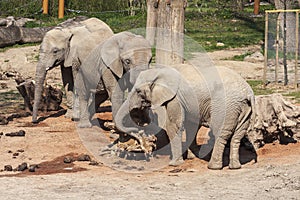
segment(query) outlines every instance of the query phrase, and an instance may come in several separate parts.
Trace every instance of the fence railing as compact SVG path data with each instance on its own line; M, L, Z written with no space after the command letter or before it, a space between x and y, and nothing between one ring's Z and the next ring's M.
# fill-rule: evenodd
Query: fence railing
M264 69L263 80L265 83L269 82L273 82L277 83L282 82L286 85L292 82L296 88L299 83L298 69L299 47L299 16L300 10L267 10L265 17L265 56Z

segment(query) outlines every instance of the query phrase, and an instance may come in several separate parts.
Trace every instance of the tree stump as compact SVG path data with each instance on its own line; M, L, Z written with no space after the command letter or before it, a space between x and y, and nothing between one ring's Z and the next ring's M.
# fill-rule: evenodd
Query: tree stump
M300 138L299 130L300 126L300 108L285 100L281 94L274 93L276 94L264 95L260 95L255 97L255 119L249 128L247 135L249 139L254 145L256 149L263 145L266 143L270 143L279 140L279 142L284 144L293 142L297 142Z
M60 106L62 99L63 94L61 90L57 88L55 88L50 85L46 85L43 92L42 97L41 104L40 102L39 110L44 111L56 111L62 108ZM25 110L28 111L32 111L32 107L34 102L34 91L35 85L33 80L25 80L21 77L19 77L14 80L16 81L18 85L16 86L19 92L22 96L24 99Z

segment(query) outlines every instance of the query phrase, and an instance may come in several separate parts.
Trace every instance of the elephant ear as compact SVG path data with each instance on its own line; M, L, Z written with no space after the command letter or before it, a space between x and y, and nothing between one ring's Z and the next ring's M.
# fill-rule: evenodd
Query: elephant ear
M83 27L75 27L71 28L64 28L63 30L67 36L66 54L64 64L64 66L68 67L72 66L73 59L74 60L78 60L81 55L80 51L86 51L86 48L83 47L85 38L82 36L88 36L91 34L90 33L87 28Z
M171 68L167 68L163 69L152 69L142 72L139 78L143 75L145 81L149 83L149 88L151 92L151 96L150 99L152 103L152 104L156 105L160 105L160 106L169 101L173 99L177 94L179 87L180 81L180 77L177 71Z
M66 54L64 64L65 67L71 67L72 65L73 60L77 58L77 47L76 45L78 44L79 38L78 36L71 33L70 33L67 38L66 44Z
M123 66L120 59L120 49L118 42L115 37L111 37L103 43L103 45L101 49L101 57L104 64L116 75L120 78L122 77L123 73Z

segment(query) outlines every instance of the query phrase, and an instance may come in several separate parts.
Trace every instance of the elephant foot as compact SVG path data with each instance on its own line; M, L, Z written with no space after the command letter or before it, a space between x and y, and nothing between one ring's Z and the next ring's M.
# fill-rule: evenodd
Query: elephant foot
M223 167L222 162L215 162L209 161L208 165L208 169L217 170L221 170Z
M180 159L172 160L169 162L169 166L178 166L184 163L184 161L181 157Z
M92 125L90 121L88 120L80 120L77 126L79 127L77 128L88 128L92 127Z
M241 167L241 165L239 161L230 161L229 166L230 169L240 169Z
M73 109L72 120L75 121L79 121L80 119L80 114L79 110L75 110L75 112Z

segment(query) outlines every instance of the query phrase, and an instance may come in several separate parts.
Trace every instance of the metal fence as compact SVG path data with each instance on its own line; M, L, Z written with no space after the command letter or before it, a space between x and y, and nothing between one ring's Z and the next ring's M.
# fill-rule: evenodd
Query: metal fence
M297 87L299 83L298 67L299 51L299 14L300 10L270 10L266 11L265 28L265 56L264 73L263 78L265 83L269 82L282 83L285 85L292 84Z

